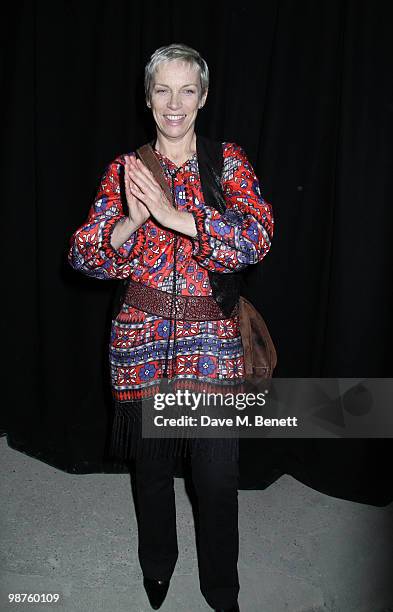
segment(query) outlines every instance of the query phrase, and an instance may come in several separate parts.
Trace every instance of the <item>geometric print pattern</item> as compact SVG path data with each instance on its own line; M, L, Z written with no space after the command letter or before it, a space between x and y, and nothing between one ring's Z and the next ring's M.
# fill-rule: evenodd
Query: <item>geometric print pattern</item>
M176 290L178 295L212 295L208 270L225 273L241 270L262 260L270 249L274 228L273 208L262 196L258 179L242 148L234 143L223 143L224 162L222 180L227 209L223 214L204 203L196 154L179 167L162 154L156 151L168 183L173 190L176 207L193 214L197 231L195 238L177 232L176 275ZM168 379L181 382L191 389L194 383L206 382L207 389L223 380L234 385L244 379L244 356L237 315L225 320L188 322L177 319L175 339L173 321L149 314L125 304L112 323L109 347L112 395L117 401L127 401L153 395L158 389L166 354L168 358ZM103 280L128 278L169 293L173 290L174 232L155 223L151 216L118 250L113 248L110 241L113 228L124 216L121 198L121 166L125 164L124 155L119 155L105 170L86 221L71 237L68 259L71 266L82 273Z

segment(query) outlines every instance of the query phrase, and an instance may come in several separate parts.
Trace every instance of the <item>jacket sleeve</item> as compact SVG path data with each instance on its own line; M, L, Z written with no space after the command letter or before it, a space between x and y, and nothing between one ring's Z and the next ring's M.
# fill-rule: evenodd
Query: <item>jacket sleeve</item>
M111 244L111 237L115 224L126 217L122 211L120 184L120 170L125 158L121 156L107 166L101 179L99 188L85 223L75 231L70 240L70 246L68 254L68 261L72 267L86 275L105 280L126 278L130 275L134 261L142 253L144 241L144 230L143 225L138 228L122 246L115 250Z
M197 236L192 238L192 254L202 267L215 272L226 273L239 271L262 260L270 249L274 226L274 219L271 205L262 197L258 180L252 167L241 147L233 143L226 143L224 147L224 162L222 182L227 207L225 213L221 214L215 208L202 203L195 209L189 211L194 217L197 230Z

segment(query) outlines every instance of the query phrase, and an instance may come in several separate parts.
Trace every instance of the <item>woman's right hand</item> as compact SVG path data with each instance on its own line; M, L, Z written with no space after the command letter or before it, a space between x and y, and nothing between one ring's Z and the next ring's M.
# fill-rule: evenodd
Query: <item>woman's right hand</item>
M130 221L138 226L142 225L150 216L150 212L143 202L133 195L130 189L130 184L134 182L130 179L129 170L136 165L136 157L131 155L129 156L125 155L125 171L124 175L125 185L125 189Z

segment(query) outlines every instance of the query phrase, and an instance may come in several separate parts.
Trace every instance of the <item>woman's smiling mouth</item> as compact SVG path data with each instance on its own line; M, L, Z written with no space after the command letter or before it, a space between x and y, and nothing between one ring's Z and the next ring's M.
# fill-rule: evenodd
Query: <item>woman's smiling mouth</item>
M168 114L169 115L164 115L164 117L167 123L168 123L171 125L179 125L183 121L186 116L185 114L180 115L176 115Z

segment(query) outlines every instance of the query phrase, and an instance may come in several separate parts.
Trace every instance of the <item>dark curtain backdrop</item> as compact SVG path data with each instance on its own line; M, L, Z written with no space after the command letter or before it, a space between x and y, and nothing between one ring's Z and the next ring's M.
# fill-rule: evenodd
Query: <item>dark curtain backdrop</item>
M154 127L143 100L143 68L151 53L161 45L182 41L198 49L207 61L212 75L208 101L197 121L197 132L243 145L259 176L263 195L273 206L276 224L272 248L264 261L251 272L250 297L265 317L278 351L277 377L392 377L393 244L392 167L393 134L393 41L388 4L354 0L266 0L254 2L180 5L170 0L148 3L119 0L45 2L38 0L11 4L1 32L5 43L2 63L3 103L1 153L3 239L3 295L7 295L3 324L6 396L1 417L1 430L11 447L71 473L118 473L126 469L105 457L112 414L107 359L111 303L117 282L89 279L71 269L66 260L70 237L87 216L105 166L121 153L130 151L154 136ZM242 488L262 489L284 472L329 495L383 506L393 498L389 467L391 439L269 439L241 441Z

